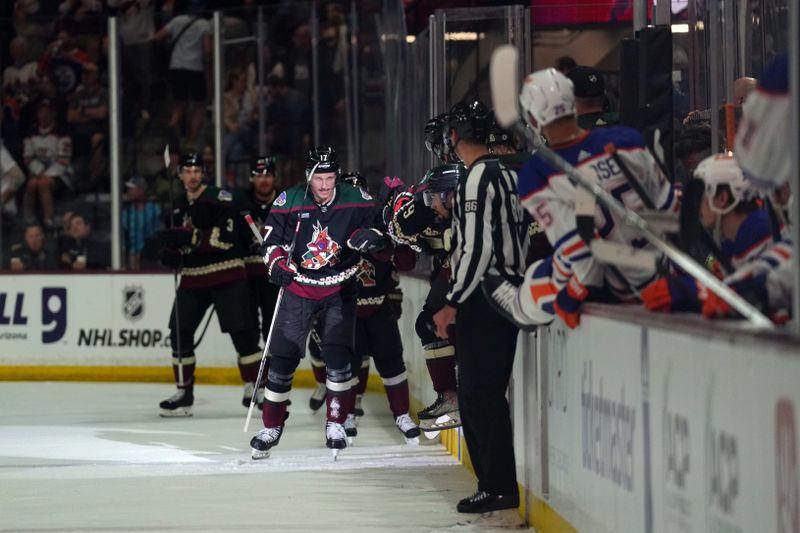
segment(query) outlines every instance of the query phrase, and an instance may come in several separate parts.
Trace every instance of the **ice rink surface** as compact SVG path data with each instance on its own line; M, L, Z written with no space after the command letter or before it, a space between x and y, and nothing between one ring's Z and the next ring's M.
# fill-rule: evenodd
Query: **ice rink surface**
M262 427L259 411L255 411L248 434L243 432L246 410L241 404L242 387L196 386L193 418L159 418L157 404L175 391L167 384L0 382L0 531L29 532L81 531L297 532L392 531L488 531L497 518L468 523L469 516L455 512L455 502L475 491L475 479L438 444L407 445L394 424L384 396L367 393L356 445L343 451L335 463L324 445L324 408L314 415L307 406L310 389L294 390L286 430L271 458L255 462L250 459L249 439Z

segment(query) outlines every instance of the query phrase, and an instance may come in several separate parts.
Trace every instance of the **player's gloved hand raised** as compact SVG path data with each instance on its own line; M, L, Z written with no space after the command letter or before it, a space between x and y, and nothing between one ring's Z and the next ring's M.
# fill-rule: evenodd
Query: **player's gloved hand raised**
M199 246L202 239L202 231L196 228L182 226L159 231L159 239L163 247L171 249L180 249L187 248L191 250L195 249Z
M642 291L640 296L644 305L648 310L662 312L676 311L681 312L700 312L700 296L696 282L689 275L681 274L676 276L663 277L651 283Z
M182 254L178 251L165 248L161 250L160 258L160 262L166 267L171 268L179 268L182 263Z
M397 192L405 188L405 185L403 181L397 177L393 177L385 176L376 199L379 205L385 205L392 199Z
M347 246L354 250L361 251L367 251L380 249L386 245L386 238L384 234L373 228L359 228L353 232L347 242Z
M296 264L287 258L285 256L284 258L280 258L272 262L269 267L269 274L270 282L281 287L286 287L292 283L297 274L297 268Z
M589 295L589 291L573 274L570 278L567 284L557 295L553 305L556 312L570 329L575 329L580 323L580 307Z

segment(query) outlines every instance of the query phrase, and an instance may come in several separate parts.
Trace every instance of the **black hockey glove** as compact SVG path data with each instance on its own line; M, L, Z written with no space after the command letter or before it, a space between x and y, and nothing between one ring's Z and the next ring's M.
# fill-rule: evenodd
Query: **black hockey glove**
M352 233L350 237L347 241L347 246L354 250L362 252L377 250L383 248L386 244L386 238L384 234L373 228L360 228Z
M182 263L182 254L176 250L166 249L162 249L161 253L160 258L161 263L166 267L174 269L180 267Z
M280 287L285 287L291 284L297 274L297 268L295 264L287 258L281 258L272 262L269 266L269 274L270 282Z
M163 230L159 233L160 241L163 247L170 249L181 249L186 248L193 250L198 247L202 239L202 233L198 228L179 227Z

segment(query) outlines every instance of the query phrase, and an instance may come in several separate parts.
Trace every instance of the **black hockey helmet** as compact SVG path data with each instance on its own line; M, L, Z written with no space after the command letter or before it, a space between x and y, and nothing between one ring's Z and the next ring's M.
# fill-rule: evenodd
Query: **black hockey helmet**
M507 145L516 149L516 144L514 136L508 131L502 128L493 120L489 130L489 133L487 139L487 144L490 146Z
M365 190L367 189L367 183L365 178L358 172L348 172L341 175L341 180L354 186L359 187Z
M200 154L196 152L191 152L181 156L178 167L179 172L185 168L195 166L204 169L204 163L202 158Z
M424 204L428 206L432 205L432 200L435 195L439 195L443 200L447 193L455 191L459 181L463 179L466 175L466 168L461 164L445 164L430 169L423 178L419 186L423 189Z
M442 113L430 119L426 124L424 130L425 145L427 150L432 153L437 157L444 160L445 156L442 149L444 129L447 123L448 117L447 113Z
M308 155L306 162L306 170L307 176L316 165L316 172L323 173L328 173L332 172L339 173L340 169L335 150L331 147L327 146L321 146L310 149Z
M259 156L254 159L251 170L251 176L254 176L266 174L275 174L276 164L276 158L273 156Z
M492 112L485 104L478 100L476 100L469 104L462 102L453 106L448 114L447 128L444 135L445 143L449 144L450 131L455 130L461 140L462 139L479 144L485 144L489 136L491 126L494 121Z

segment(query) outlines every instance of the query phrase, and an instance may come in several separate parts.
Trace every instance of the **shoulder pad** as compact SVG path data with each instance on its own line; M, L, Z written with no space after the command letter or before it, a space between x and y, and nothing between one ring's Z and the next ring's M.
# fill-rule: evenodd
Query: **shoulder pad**
M217 199L224 202L229 202L233 200L233 196L229 191L225 190L220 190L217 195Z

